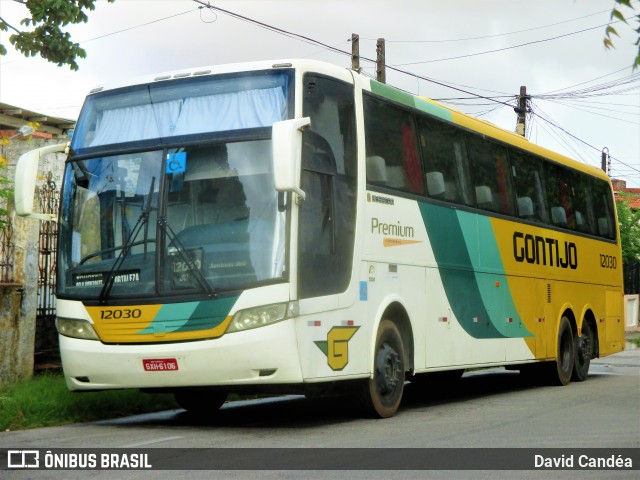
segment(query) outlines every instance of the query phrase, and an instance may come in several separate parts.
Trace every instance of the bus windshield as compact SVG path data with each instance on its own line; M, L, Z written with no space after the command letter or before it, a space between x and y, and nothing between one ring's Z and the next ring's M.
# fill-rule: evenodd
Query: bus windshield
M58 296L103 299L111 297L190 293L206 293L245 288L267 281L281 279L285 273L284 213L278 210L278 199L270 169L270 140L258 140L142 152L70 162L66 166L60 234L61 268Z
M208 295L247 288L285 279L285 236L286 210L275 189L271 167L271 127L274 122L290 118L292 71L263 71L162 82L108 91L91 95L86 102L77 125L65 171L60 221L58 297L104 302L108 299L182 295Z

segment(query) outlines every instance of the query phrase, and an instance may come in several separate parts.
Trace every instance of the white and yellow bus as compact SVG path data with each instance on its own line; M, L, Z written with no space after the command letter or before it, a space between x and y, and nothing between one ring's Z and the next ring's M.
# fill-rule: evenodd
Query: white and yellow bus
M57 282L57 326L67 387L77 391L130 388L173 392L180 405L197 412L214 412L231 392L346 392L359 401L366 414L390 417L398 410L405 383L437 371L458 375L466 369L502 366L541 373L551 382L562 385L586 379L591 359L623 350L621 251L611 185L605 173L529 143L526 139L423 98L416 97L343 68L312 60L218 66L177 72L96 89L88 95L69 147L61 196ZM61 146L24 154L17 169L16 208L20 215L33 215L33 188L38 157Z

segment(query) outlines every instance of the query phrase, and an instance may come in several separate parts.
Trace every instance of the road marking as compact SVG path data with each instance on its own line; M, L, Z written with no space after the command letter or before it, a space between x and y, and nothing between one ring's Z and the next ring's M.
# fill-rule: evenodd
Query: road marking
M153 444L160 443L168 441L182 439L186 437L182 436L171 436L173 437L168 437L152 440L140 442L133 443L125 445L124 445L120 448L130 448Z

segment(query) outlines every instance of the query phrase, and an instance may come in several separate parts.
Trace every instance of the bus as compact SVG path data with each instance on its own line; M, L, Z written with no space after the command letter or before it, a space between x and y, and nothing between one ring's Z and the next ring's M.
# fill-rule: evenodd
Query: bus
M179 405L200 415L217 411L230 392L342 394L368 416L387 418L397 412L406 383L439 376L455 377L470 369L503 366L558 385L585 380L592 360L624 349L623 296L621 250L611 183L604 172L532 144L523 137L338 66L310 60L290 60L207 67L163 74L97 88L88 94L69 145L49 146L22 156L16 171L16 212L42 219L32 206L39 157L51 151L67 151L58 219L57 326L63 369L69 390L137 389L173 393Z

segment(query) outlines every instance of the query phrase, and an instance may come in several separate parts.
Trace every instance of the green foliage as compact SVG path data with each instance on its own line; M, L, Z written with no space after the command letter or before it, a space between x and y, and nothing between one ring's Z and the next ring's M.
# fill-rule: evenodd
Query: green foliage
M81 422L85 422L177 408L172 395L166 394L147 394L134 390L125 390L79 393L69 392L61 374L44 374L29 380L1 385L0 392L0 431L35 428Z
M640 210L636 211L632 210L629 205L624 199L630 195L622 193L618 193L623 201L616 202L616 205L620 230L620 237L622 249L623 263L633 263L640 258Z
M632 5L631 0L614 0L616 4L612 10L611 17L612 22L615 18L616 19L629 25L623 13L620 9L620 7L625 7L633 10L635 7ZM617 30L610 25L608 25L605 32L604 45L606 49L614 48L614 44L612 36L619 36ZM638 53L634 59L633 68L634 70L640 66L640 13L635 17L639 26L633 30L638 34L638 38L635 44L638 48Z
M30 16L21 20L19 24L32 30L21 30L8 23L4 18L0 17L0 31L12 30L16 32L9 37L9 41L15 49L27 57L38 55L47 60L60 66L67 65L73 70L79 70L76 58L86 58L86 51L71 40L70 34L61 28L71 24L86 23L89 19L84 11L94 11L96 0L26 0L25 5L29 12ZM7 55L6 47L0 44L0 55ZM106 0L111 3L116 0Z
M2 173L2 169L4 166L3 158L0 155L0 229L2 229L9 219L9 211L5 208L2 207L7 203L1 199L7 199L13 195L13 190L11 181L4 175Z

